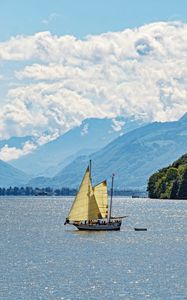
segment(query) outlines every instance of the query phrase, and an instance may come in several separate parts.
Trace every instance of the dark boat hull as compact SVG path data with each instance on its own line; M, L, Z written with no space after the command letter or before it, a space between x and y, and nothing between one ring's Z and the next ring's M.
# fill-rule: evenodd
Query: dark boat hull
M121 222L112 222L114 223L104 224L72 224L77 227L77 229L81 230L90 231L115 231L120 230L121 224Z

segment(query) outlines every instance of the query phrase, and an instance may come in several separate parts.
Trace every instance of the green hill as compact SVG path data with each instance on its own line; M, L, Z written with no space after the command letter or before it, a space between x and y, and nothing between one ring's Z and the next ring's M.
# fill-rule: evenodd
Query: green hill
M160 170L152 175L149 179L148 186L147 191L148 189L149 197L151 198L172 199L187 199L187 154L185 154L176 161L171 165L167 167Z

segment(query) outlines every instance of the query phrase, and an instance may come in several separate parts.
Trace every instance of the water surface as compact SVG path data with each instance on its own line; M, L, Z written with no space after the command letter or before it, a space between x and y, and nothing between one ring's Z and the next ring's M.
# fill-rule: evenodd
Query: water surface
M162 299L166 300L179 299L187 299L187 201L164 201L144 199L114 198L114 214L119 215L129 215L124 221L120 232L79 232L74 227L62 225L72 202L72 198L54 197L0 197L0 299L6 300L67 299L73 300L84 299L126 299L143 299ZM137 232L132 229L136 227L147 227L148 232Z

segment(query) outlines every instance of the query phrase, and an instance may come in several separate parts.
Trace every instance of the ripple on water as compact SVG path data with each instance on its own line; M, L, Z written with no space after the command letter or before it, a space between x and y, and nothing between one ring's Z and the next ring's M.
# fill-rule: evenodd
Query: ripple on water
M80 232L72 227L63 226L65 217L72 202L71 198L45 198L36 197L32 198L20 197L2 198L0 200L0 220L1 224L0 253L1 272L0 287L0 299L6 300L17 299L65 299L126 299L187 299L187 265L186 261L187 237L187 201L164 201L144 199L114 198L114 214L119 215L129 215L124 221L120 232ZM135 232L133 227L145 227L149 230L145 232Z

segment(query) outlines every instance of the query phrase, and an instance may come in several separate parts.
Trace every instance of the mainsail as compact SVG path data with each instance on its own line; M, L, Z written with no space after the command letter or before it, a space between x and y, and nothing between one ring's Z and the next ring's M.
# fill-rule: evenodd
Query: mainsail
M70 221L75 221L92 220L100 218L102 218L101 213L96 200L91 183L90 176L90 172L89 167L88 167L85 174L81 184L78 192L71 208L67 219Z
M102 218L107 218L108 214L108 199L107 184L106 180L93 187L93 191L96 199L96 201L98 205Z

